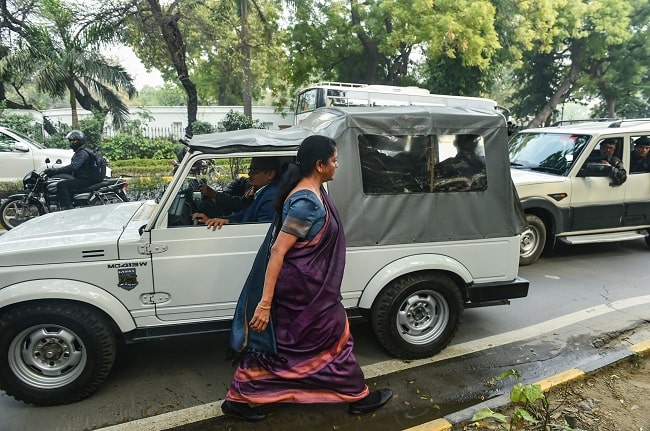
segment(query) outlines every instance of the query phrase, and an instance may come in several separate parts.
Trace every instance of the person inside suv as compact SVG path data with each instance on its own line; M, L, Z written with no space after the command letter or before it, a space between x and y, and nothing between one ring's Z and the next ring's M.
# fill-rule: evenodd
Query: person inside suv
M650 152L650 138L647 136L642 136L634 141L634 149L631 154L630 161L630 173L645 173L650 172L650 159L647 157Z
M611 186L617 186L623 184L627 178L627 174L623 162L615 155L617 150L618 144L623 142L621 138L604 138L599 145L599 153L591 156L588 161L591 162L607 164L613 167L609 175L612 181L610 183Z

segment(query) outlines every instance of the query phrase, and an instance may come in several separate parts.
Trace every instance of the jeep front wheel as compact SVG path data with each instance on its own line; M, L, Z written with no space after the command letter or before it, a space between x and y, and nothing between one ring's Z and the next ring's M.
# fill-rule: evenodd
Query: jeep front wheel
M458 287L445 275L436 273L420 273L405 276L388 284L377 298L372 308L372 325L376 336L385 349L397 357L405 359L416 359L429 357L439 352L450 343L457 331L460 323L460 317L464 308L463 301Z
M85 306L56 301L44 301L15 306L0 314L0 375L1 389L16 399L39 406L65 404L78 401L92 394L104 380L112 368L116 353L116 341L109 322L102 316Z
M526 217L528 224L528 228L521 234L519 266L523 266L530 265L538 260L544 249L546 242L546 235L547 231L543 221L538 217L531 214L527 214Z

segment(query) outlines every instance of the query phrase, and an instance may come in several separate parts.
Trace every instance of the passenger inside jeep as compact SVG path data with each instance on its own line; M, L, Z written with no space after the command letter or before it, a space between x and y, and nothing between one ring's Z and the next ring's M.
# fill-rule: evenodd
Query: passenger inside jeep
M272 202L274 187L289 161L281 157L254 157L250 159L230 159L227 171L232 172L233 178L223 187L218 184L207 184L206 179L188 175L185 181L185 186L181 189L168 212L168 227L175 227L208 224L211 219L210 226L216 228L228 223L264 223L271 222L273 217Z
M435 169L436 187L437 191L451 192L472 191L479 191L486 190L487 186L487 181L485 160L483 156L479 155L477 151L479 144L480 137L476 135L460 134L454 137L454 147L456 148L457 154L442 161L435 165Z
M203 213L196 213L192 214L192 220L205 225L209 228L216 229L220 229L223 225L233 223L249 223L272 222L274 217L273 203L279 180L282 172L280 160L276 157L252 157L248 172L249 184L252 187L245 191L242 199L252 195L253 199L247 207L239 211L225 216L217 217L210 217Z
M359 136L358 144L364 194L388 194L480 191L487 189L487 179L482 141L479 135L414 135L392 136L367 134ZM444 157L443 162L437 161Z
M362 173L363 186L365 193L400 193L405 192L405 173L408 168L408 164L397 158L388 155L386 151L381 151L374 146L371 137L363 135L359 137L359 150Z

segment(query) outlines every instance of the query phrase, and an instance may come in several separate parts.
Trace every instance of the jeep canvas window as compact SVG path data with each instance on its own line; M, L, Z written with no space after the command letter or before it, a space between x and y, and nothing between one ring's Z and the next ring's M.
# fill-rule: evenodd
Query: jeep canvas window
M358 141L363 187L364 194L392 194L485 191L487 187L487 174L485 164L483 138L477 135L457 134L459 135L360 135Z

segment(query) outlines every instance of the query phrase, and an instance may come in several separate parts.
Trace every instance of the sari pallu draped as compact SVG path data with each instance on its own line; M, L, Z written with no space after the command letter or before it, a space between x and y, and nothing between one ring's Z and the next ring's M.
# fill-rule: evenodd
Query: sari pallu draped
M345 240L338 213L326 193L320 189L327 215L324 225L315 237L308 241L298 241L286 255L275 289L272 305L272 315L277 353L262 365L252 355L244 355L239 364L226 397L229 401L254 403L292 402L297 403L353 402L364 398L369 392L361 369L352 351L353 343L345 310L341 302L340 289L345 261Z

